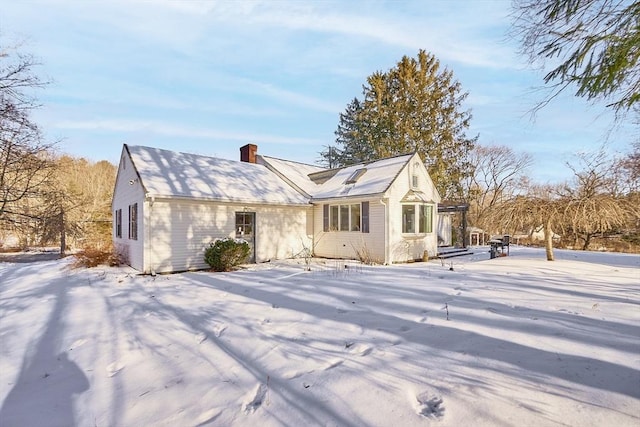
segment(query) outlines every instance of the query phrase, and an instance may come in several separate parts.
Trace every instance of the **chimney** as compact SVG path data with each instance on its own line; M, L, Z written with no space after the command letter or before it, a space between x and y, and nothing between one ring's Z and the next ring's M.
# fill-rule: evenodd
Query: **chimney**
M252 163L256 163L256 155L258 147L256 145L252 144L248 144L240 148L241 157L241 161L244 162Z

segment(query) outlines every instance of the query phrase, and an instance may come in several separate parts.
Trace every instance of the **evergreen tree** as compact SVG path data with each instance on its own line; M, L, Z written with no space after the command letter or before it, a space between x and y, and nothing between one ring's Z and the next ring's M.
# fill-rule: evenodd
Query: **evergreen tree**
M369 158L368 153L368 146L363 138L362 127L360 122L362 106L358 99L355 97L347 107L344 113L340 113L340 120L338 125L338 129L334 132L336 136L336 143L343 148L335 146L327 146L325 151L321 152L322 162L325 166L331 168L360 163L365 161Z
M461 110L461 105L468 94L461 91L461 86L454 78L452 72L446 69L441 71L439 61L432 55L420 49L417 58L403 57L395 67L386 72L376 72L368 77L363 89L363 100L354 99L340 115L340 121L336 134L336 147L321 154L326 163L330 160L328 154L334 154L331 160L341 166L403 154L417 152L422 156L436 185L444 197L460 196L462 179L469 174L470 169L467 157L477 138L468 138L465 134L471 118L470 112Z
M513 33L521 40L522 51L532 63L553 66L544 77L544 82L551 87L551 94L535 108L540 108L569 86L576 88L575 95L590 100L605 100L621 119L630 111L638 117L640 113L640 1L613 0L512 0L515 18Z

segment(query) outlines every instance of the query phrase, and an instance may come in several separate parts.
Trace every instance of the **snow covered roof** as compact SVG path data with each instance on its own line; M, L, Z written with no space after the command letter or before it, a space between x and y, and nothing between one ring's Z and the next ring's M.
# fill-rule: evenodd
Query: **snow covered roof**
M261 161L269 168L277 173L290 182L309 196L315 193L318 189L318 185L311 180L309 175L315 173L325 171L322 167L291 161L284 160L266 156L259 156Z
M390 186L414 154L409 154L361 164L330 170L315 166L277 159L265 156L261 156L262 161L271 169L315 200L349 197L356 197L384 193ZM314 175L319 176L322 172L326 175L315 179Z
M273 172L263 165L172 151L142 146L125 145L144 186L150 196L163 197L179 197L249 203L308 205L309 199L294 189Z
M326 199L344 197L353 197L385 193L399 174L402 169L414 155L410 154L380 160L370 163L354 165L338 170L335 175L322 184L311 194L314 199Z
M332 170L316 166L259 155L258 164L223 159L200 155L178 152L143 146L125 145L148 195L158 197L178 197L248 203L307 205L312 200L323 200L337 198L366 196L385 193L413 155L409 154ZM313 178L320 173L325 173L321 180Z

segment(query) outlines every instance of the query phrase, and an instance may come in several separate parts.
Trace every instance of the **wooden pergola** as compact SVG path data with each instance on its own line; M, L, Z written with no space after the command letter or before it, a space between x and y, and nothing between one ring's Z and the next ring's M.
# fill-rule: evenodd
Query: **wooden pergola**
M462 228L462 238L463 248L466 248L468 245L467 228L467 212L469 208L468 203L445 201L438 204L438 213L462 213L462 218L461 222Z

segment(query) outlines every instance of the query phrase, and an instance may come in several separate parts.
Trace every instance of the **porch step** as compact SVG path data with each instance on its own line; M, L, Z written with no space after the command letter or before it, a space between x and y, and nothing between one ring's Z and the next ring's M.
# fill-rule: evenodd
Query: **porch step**
M474 253L465 248L439 248L436 258L441 259L446 259L461 256L471 255Z

